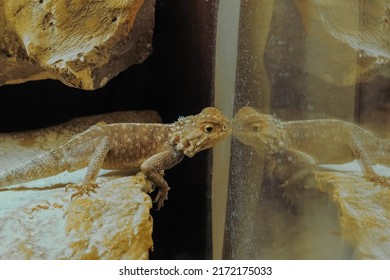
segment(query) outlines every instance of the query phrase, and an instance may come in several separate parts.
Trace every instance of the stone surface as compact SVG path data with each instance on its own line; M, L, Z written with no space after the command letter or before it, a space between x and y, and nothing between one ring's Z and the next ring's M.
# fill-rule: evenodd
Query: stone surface
M154 24L154 8L155 0L115 0L107 1L59 0L43 0L35 1L19 0L17 1L0 1L0 8L0 58L0 85L24 82L30 80L52 78L57 79L70 86L90 90L102 87L112 78L131 65L143 62L152 51L151 43Z
M389 204L390 196L390 188L369 182L364 179L358 163L354 161L343 165L326 165L327 171L315 170L302 181L295 197L288 196L290 203L286 203L287 196L283 195L283 189L278 188L274 185L263 185L263 192L258 211L250 216L257 231L257 238L254 245L258 253L257 258L262 259L371 259L390 259L390 208ZM373 167L377 173L384 176L390 172L388 167L377 165Z
M150 189L150 184L141 173L135 176L121 178L100 183L100 188L88 197L70 200L71 193L65 192L64 188L54 188L49 186L54 183L50 181L38 180L34 183L45 187L27 189L23 188L0 191L0 241L0 259L148 259L148 252L153 247L152 234L152 228L153 222L149 212L152 205L150 197L146 194ZM71 179L81 179L84 172L76 172ZM100 181L108 180L101 177Z
M337 206L338 212L338 218L340 225L341 235L351 247L351 258L360 259L390 259L390 208L389 204L390 198L390 188L374 184L363 179L359 176L354 176L331 172L319 172L314 174L314 178L315 184L307 182L305 186L308 189L315 189L327 194L332 202Z

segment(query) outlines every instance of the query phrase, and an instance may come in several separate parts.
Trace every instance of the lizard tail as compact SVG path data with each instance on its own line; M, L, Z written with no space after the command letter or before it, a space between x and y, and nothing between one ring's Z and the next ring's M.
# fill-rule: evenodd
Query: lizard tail
M15 165L8 168L0 172L0 187L3 187L12 185L31 181L56 175L65 171L65 167L60 162L58 156L52 151L50 151L37 156Z

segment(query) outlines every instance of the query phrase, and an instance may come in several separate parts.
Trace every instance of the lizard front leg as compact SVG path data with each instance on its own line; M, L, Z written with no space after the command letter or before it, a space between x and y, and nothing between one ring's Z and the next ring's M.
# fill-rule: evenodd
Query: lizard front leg
M67 191L70 187L77 190L77 192L71 195L71 200L86 194L88 195L91 192L95 192L95 190L99 186L95 183L99 171L104 161L106 155L110 148L110 141L108 135L97 140L97 144L95 149L89 159L89 164L88 162L87 171L84 180L79 184L69 184L65 187Z
M364 176L365 179L376 184L378 184L384 186L390 186L390 178L376 174L372 167L374 165L373 164L366 150L363 146L362 141L355 136L352 137L353 143L353 144L351 148L353 153L359 164L359 165L363 172Z
M154 199L153 203L157 203L157 210L160 210L164 205L164 201L168 199L169 185L163 177L163 171L170 168L174 166L182 160L184 156L182 152L168 151L164 151L152 156L145 161L141 166L141 170L158 188L158 193Z
M298 192L307 176L311 175L313 170L316 166L317 162L313 157L305 153L298 150L292 149L287 149L282 152L274 155L273 155L268 166L267 175L273 177L277 181L282 183L281 185L284 189L283 195L289 203L294 204L294 202L298 196Z

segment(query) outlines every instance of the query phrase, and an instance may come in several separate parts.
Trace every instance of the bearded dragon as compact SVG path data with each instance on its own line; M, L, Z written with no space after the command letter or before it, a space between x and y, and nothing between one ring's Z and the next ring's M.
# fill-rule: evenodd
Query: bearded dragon
M164 171L178 164L185 156L192 157L200 151L210 148L227 136L231 132L230 122L224 117L220 111L209 106L196 115L179 118L176 122L170 124L148 123L119 123L111 124L99 123L74 137L64 144L50 151L46 152L0 172L0 187L8 186L56 175L65 171L70 172L87 167L87 171L84 180L78 184L67 184L66 189L72 188L78 191L71 195L71 199L94 192L98 186L95 181L101 168L113 170L122 169L133 171L141 171L159 190L153 202L157 204L157 209L161 208L168 197L169 186L163 177Z
M372 132L353 123L331 119L321 119L290 121L282 121L266 114L262 114L252 107L243 107L236 114L232 122L234 136L241 142L252 147L261 155L265 155L267 162L267 173L286 183L297 180L308 173L311 168L320 164L341 164L357 160L365 178L370 181L390 187L388 179L375 173L372 166L378 164L390 165L390 141L378 137Z

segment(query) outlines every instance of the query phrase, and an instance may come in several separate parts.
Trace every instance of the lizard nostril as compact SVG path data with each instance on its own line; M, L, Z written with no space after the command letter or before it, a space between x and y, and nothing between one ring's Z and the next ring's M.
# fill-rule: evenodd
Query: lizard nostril
M259 132L260 130L260 126L256 124L257 125L252 125L251 128L252 131L255 132Z

